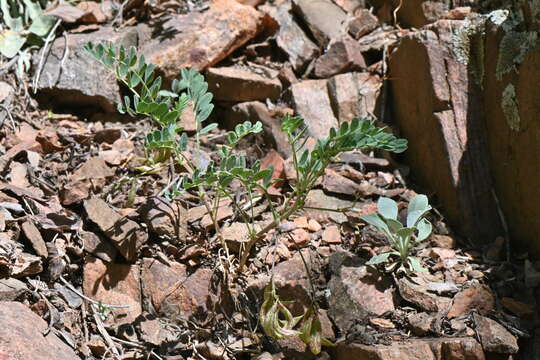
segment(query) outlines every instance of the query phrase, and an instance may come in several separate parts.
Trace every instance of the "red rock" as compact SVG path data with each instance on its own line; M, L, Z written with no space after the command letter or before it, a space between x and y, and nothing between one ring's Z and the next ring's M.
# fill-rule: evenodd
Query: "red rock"
M482 345L485 351L502 354L516 354L519 350L517 339L512 334L501 325L495 321L489 318L474 314L474 321L476 325L476 330Z
M187 237L187 211L179 201L172 203L163 198L159 198L155 197L148 200L139 210L139 214L145 221L150 230L159 236L164 236L172 239L176 242L184 242Z
M391 82L395 115L403 137L411 139L420 132L426 135L421 141L411 141L405 157L422 184L431 191L436 192L440 201L444 205L447 218L459 231L480 244L490 241L502 233L502 229L496 203L488 189L492 187L491 172L484 124L478 121L482 109L486 107L480 98L481 91L470 90L476 86L468 68L457 59L454 52L455 32L466 23L460 21L440 20L420 31L411 33L403 37L397 49L391 55L389 65L390 77L397 80ZM517 183L513 175L521 172L512 171L512 183ZM496 146L501 149L505 147L498 142ZM512 190L512 197L520 197ZM497 139L504 138L503 134L498 134ZM411 100L410 93L417 94ZM535 198L529 194L523 198ZM506 160L498 159L501 164Z
M53 41L49 56L47 56L43 68L42 74L37 85L38 97L43 100L47 100L57 104L62 104L82 106L87 105L98 106L106 112L115 112L117 104L121 102L121 93L119 85L114 76L106 68L84 53L83 46L90 42L111 41L115 43L120 43L128 47L137 45L137 30L133 28L117 31L110 27L102 27L97 31L90 33L71 34L67 40L59 38ZM40 60L39 54L34 54L33 63L37 65ZM70 50L70 56L63 56L67 45Z
M334 193L353 196L361 192L361 188L359 184L339 174L335 171L330 169L326 169L324 175L322 184L324 189L329 192Z
M293 0L293 11L303 19L316 40L321 47L326 47L331 40L339 37L342 33L344 24L346 20L346 13L339 7L329 0Z
M116 308L111 310L112 315L116 324L124 324L131 323L142 313L139 268L137 265L116 264L112 263L108 264L99 259L88 256L85 261L83 276L83 290L84 294L94 300L102 302L106 304L124 306L129 306L126 308Z
M177 15L165 21L162 25L163 29L168 29L173 35L169 37L157 37L141 48L148 62L155 64L165 77L171 79L177 77L179 69L183 67L191 67L201 71L216 64L257 35L261 29L262 15L252 7L243 5L234 0L216 0L211 3L209 10L203 13L195 12L184 15Z
M308 224L308 230L312 232L317 232L321 230L322 228L322 227L317 221L313 219L309 219Z
M339 244L342 242L341 238L341 234L340 230L338 226L333 225L331 226L327 226L325 230L323 231L322 236L322 241L327 244Z
M245 248L246 243L248 243L250 239L247 225L245 223L235 222L222 227L222 235L230 250L237 253L242 249ZM260 229L260 226L257 226L257 229Z
M468 6L464 6L466 7L457 7L448 11L447 12L443 14L443 18L447 19L456 20L465 20L468 15L470 15L472 9Z
M178 315L188 318L196 314L204 314L212 310L215 303L215 297L211 289L211 284L212 270L201 268L191 275L187 276L187 267L183 264L171 262L169 267L154 259L145 258L143 262L142 271L142 279L145 285L144 290L145 294L150 298L154 307L161 315L174 316Z
M78 235L81 240L83 244L84 250L106 262L113 262L116 257L117 251L115 247L109 242L102 239L99 236L92 232L82 230L78 232Z
M326 195L324 191L316 189L317 190L312 190L308 193L306 201L306 207L321 208L333 209L333 210L350 208L353 204L353 202L348 201ZM306 215L321 223L325 223L331 220L331 221L341 224L347 221L347 217L341 212L307 209Z
M394 302L395 290L392 286L392 281L386 276L378 272L372 267L343 265L339 269L337 274L333 275L328 285L332 295L329 299L329 313L336 324L342 331L346 331L354 321L358 321L367 320L372 317L378 317L394 311L395 307ZM330 259L330 264L339 256L336 252Z
M382 85L382 81L378 76L367 73L347 73L334 76L328 81L328 90L332 106L337 117L340 123L350 121L354 118L360 118L370 117L377 113L376 106Z
M102 158L92 157L74 172L72 178L74 181L78 181L92 179L103 179L111 177L114 175L114 171L109 167L106 164Z
M366 345L342 342L338 344L333 355L333 359L340 360L366 359L389 360L452 360L456 359L479 360L485 360L485 356L481 346L474 338L439 338L431 340L422 340L412 339L399 342L393 342L388 345Z
M298 114L303 117L308 130L308 134L313 137L318 139L327 138L330 127L338 127L338 121L334 116L327 88L327 80L305 80L298 83L291 85L290 89L292 102Z
M303 216L302 216L294 219L293 221L296 225L296 226L300 228L306 229L310 226L309 225L307 217Z
M377 17L372 14L368 9L360 9L355 12L353 19L349 21L349 32L356 40L363 36L374 30L379 24Z
M386 329L395 329L395 325L394 324L391 320L382 318L372 318L370 319L369 320L370 324L374 325L379 328Z
M455 248L457 243L456 239L450 236L444 235L438 235L435 234L431 235L430 240L436 247L442 248L451 249Z
M437 297L429 293L426 288L420 285L414 283L406 278L400 278L397 283L400 295L407 301L414 304L423 310L430 312L435 312L439 311Z
M129 261L136 261L138 249L147 241L148 237L147 233L135 222L123 217L112 209L109 205L99 198L94 197L84 202L84 207L89 219L96 224L108 237L113 243L120 253Z
M35 251L37 255L44 258L48 258L48 252L47 247L43 238L41 234L38 229L32 221L25 221L21 226L22 231L31 244Z
M407 317L410 326L413 333L418 336L422 336L433 331L432 325L435 320L435 316L425 313L415 313L417 314L412 314Z
M263 158L261 161L261 169L266 169L271 166L273 169L272 180L285 179L285 162L282 156L275 150L271 149ZM268 190L270 193L275 192L280 193L280 191L276 189L280 188L284 181L279 181L272 184Z
M320 78L327 78L340 73L359 70L366 68L366 63L362 54L360 47L356 41L347 35L330 43L325 53L314 62L314 76Z
M438 260L443 261L447 259L452 259L456 257L456 254L454 250L450 249L440 248L435 247L430 249L430 257L435 260Z
M276 6L263 6L262 10L266 12L276 20L279 24L279 29L276 36L276 43L288 56L292 66L297 72L302 71L307 67L311 60L319 54L319 49L302 30L299 25L295 22L291 13L291 2L286 1Z
M27 307L23 304L19 302L10 302L2 301L0 304L0 338L2 341L0 345L0 359L4 360L19 359L48 360L78 360L80 359L72 348L55 335L54 331L47 331L49 325L44 320L35 314Z
M277 72L267 69L266 74L264 70L256 72L250 69L246 69L237 67L220 67L218 68L208 68L206 75L206 80L209 86L209 92L211 92L216 100L238 102L269 99L274 101L279 98L281 91L281 83L277 78Z
M485 285L475 285L463 290L455 295L453 301L452 305L447 315L449 319L455 318L468 313L474 309L483 315L494 309L495 301L492 291Z
M289 248L293 249L306 247L308 245L311 238L310 234L305 230L303 229L296 229L291 232L291 237L287 236L285 238L286 243L287 243Z

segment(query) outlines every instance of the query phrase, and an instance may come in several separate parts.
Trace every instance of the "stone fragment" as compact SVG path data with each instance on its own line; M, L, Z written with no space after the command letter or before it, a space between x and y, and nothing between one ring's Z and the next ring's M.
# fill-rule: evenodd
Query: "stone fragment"
M83 1L77 4L78 8L86 12L81 19L84 23L90 24L103 23L112 18L113 16L113 10L114 4L110 0L105 0L98 3L93 1Z
M331 42L323 55L316 60L314 64L314 76L320 78L327 78L340 73L359 70L366 68L366 64L359 45L355 40L348 36L344 36Z
M91 33L71 34L66 40L60 37L53 41L51 48L46 57L41 75L37 84L38 99L42 101L50 101L56 104L64 105L89 106L96 106L107 112L116 112L116 104L121 101L120 94L120 88L113 74L91 57L84 53L83 46L90 42L111 41L118 45L122 44L127 47L137 45L138 37L137 32L134 28L117 31L110 27L104 27L99 30ZM37 69L40 59L40 54L36 53L32 60ZM65 57L66 46L70 50Z
M45 321L20 302L2 301L0 303L0 337L2 340L0 347L0 359L7 359L62 360L78 360L80 359L72 348L55 335L55 331L47 331L49 325Z
M267 169L272 168L273 170L271 180L274 181L267 190L271 194L281 194L280 188L283 184L282 180L286 178L285 169L285 161L281 155L275 150L271 149L261 160L261 169Z
M485 285L474 285L456 294L454 297L452 305L447 315L449 319L465 315L471 311L474 310L483 315L494 309L495 305L495 298L490 288Z
M478 119L483 116L486 105L481 99L482 91L470 90L477 87L470 71L453 52L456 31L467 24L461 21L440 20L419 31L405 35L396 50L391 54L389 63L390 77L397 80L390 82L393 98L393 106L397 123L402 131L402 137L409 138L420 132L426 135L421 142L411 142L405 156L420 182L437 194L446 211L449 222L472 241L477 241L477 246L491 241L503 232L492 191L486 191L493 186L489 158L493 158L488 151L486 134L490 133ZM515 175L521 172L516 170L507 175L512 174L512 184L516 184ZM514 189L511 196L519 198ZM500 159L495 161L502 164L506 160ZM505 148L497 142L497 149ZM518 213L514 210L506 212L503 205L503 212ZM506 135L497 134L498 140ZM535 197L528 194L522 199ZM491 58L486 53L485 59ZM417 96L411 97L412 92Z
M12 278L8 278L6 279L0 279L0 301L14 301L26 292L28 291L26 284L19 280Z
M275 101L279 98L282 88L281 83L277 77L277 72L268 70L265 74L263 71L256 72L250 69L246 69L238 67L220 67L216 68L208 68L206 75L206 80L209 86L209 92L211 92L216 100L221 101L239 102L259 100L265 101L267 99Z
M291 85L290 90L292 104L299 116L303 118L307 127L309 135L317 139L327 138L330 127L338 127L338 120L335 118L327 89L327 80L305 80L298 83Z
M336 210L340 210L349 208L353 206L353 202L344 200L326 195L323 190L316 189L309 192L306 199L306 207L320 208L324 208ZM331 220L337 223L341 224L347 221L347 216L340 212L308 209L306 211L306 215L321 223L326 223Z
M235 222L222 227L222 235L230 250L236 253L240 253L240 250L244 248L246 243L248 243L250 239L247 225L245 223ZM257 226L256 231L260 229L260 226Z
M334 3L343 9L345 12L350 13L355 13L362 8L366 6L366 1L364 0L334 0Z
M181 316L187 318L194 316L207 316L208 312L212 311L216 300L212 288L211 279L213 272L211 269L200 268L188 277L186 265L174 262L171 262L168 266L154 259L146 258L143 261L141 276L145 286L143 290L146 296L151 300L154 307L158 313L167 316Z
M437 298L433 295L427 292L426 288L414 283L406 278L399 279L397 284L401 297L407 301L417 306L423 310L430 312L437 312L439 309L437 302Z
M362 189L360 185L353 181L339 174L335 171L331 169L326 169L323 178L322 185L325 190L329 192L334 193L345 195L354 196L359 193L360 193Z
M88 200L84 201L84 207L89 219L97 225L113 243L123 257L129 261L136 261L138 249L147 241L148 237L147 233L135 222L122 216L115 211L104 201L97 197L93 197Z
M31 244L37 255L43 258L47 258L48 254L47 247L39 230L32 221L25 221L21 226L23 232L27 239Z
M358 39L372 31L379 26L379 22L377 17L372 14L368 9L359 9L355 14L352 20L349 21L348 25L349 33L356 39Z
M322 228L322 227L317 221L313 219L309 219L308 224L308 230L312 232L317 232L321 230Z
M337 117L340 123L350 121L355 117L360 119L368 117L372 117L376 115L376 106L380 92L382 81L378 76L367 73L347 73L334 76L328 81L328 89L333 110Z
M142 47L142 51L148 62L155 64L168 80L177 77L179 69L186 67L191 67L199 71L216 64L257 35L261 29L262 15L252 7L243 5L234 0L216 0L211 3L209 10L203 13L194 11L184 15L177 15L165 20L162 25L162 29L167 29L167 33L156 37Z
M377 28L371 32L365 35L358 40L362 53L377 52L383 51L385 47L391 48L393 46L398 43L398 37L397 32L390 27L384 26Z
M445 235L441 235L433 234L430 238L431 243L435 246L441 248L452 249L456 247L457 243L456 239L453 237Z
M10 102L13 94L14 90L12 86L5 82L0 82L0 103L6 102Z
M318 43L320 47L326 47L331 40L337 38L344 33L344 29L346 25L347 15L341 8L329 0L293 0L293 11L297 14L304 20L312 34Z
M165 236L177 242L185 242L187 235L187 210L177 201L172 203L163 198L154 197L147 200L147 202L143 205L139 211L140 216L144 219L149 229L158 236Z
M114 245L109 242L102 239L96 234L92 232L82 230L78 232L78 235L81 240L83 244L83 249L87 252L97 257L106 262L113 262L115 259L118 252Z
M311 238L310 234L306 231L306 230L298 228L300 229L296 229L291 232L291 237L287 236L284 238L284 242L288 245L289 248L294 249L302 248L307 246L308 245Z
M427 334L433 331L432 325L435 320L434 316L426 313L416 313L408 316L407 319L413 333L418 336L422 336Z
M341 233L339 227L334 225L331 225L326 227L321 236L322 242L328 244L340 244L342 241L341 237Z
M114 323L119 324L124 324L131 323L142 313L139 267L136 265L131 265L110 263L106 263L99 259L89 256L86 259L83 271L83 290L84 294L94 300L103 302L103 303L117 306L128 306L120 308L113 308L111 311Z
M76 170L73 174L72 179L76 181L79 181L91 179L103 179L111 177L114 175L114 171L105 163L103 159L96 157L92 157Z
M394 301L395 293L391 279L380 273L375 268L364 266L359 266L362 262L360 259L349 254L335 253L330 257L330 263L336 263L335 265L331 265L333 274L328 286L332 295L329 299L329 314L341 331L347 331L352 324L356 321L366 321L371 317L378 317L394 311L395 307ZM338 263L342 263L341 267Z
M160 346L162 342L166 340L165 335L163 328L159 319L148 316L139 321L139 326L141 339L145 342L151 344L155 346Z
M332 358L338 360L368 359L385 360L455 360L459 359L474 360L485 360L486 358L480 344L473 338L468 337L456 338L442 338L433 339L413 339L397 342L393 342L387 345L368 345L353 343L342 342L338 343Z
M303 31L293 18L291 11L291 2L286 1L276 6L264 6L263 11L267 12L271 16L279 23L279 29L276 38L276 43L288 56L291 64L295 71L300 72L304 70L312 59L320 53L318 48Z
M474 321L476 325L476 330L482 345L485 351L502 354L516 354L519 350L517 339L512 334L501 325L495 321L489 318L474 313Z

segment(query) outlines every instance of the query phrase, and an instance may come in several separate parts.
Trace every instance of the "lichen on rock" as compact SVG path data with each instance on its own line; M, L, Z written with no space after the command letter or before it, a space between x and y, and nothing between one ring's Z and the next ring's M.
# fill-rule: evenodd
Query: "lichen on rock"
M537 45L538 41L538 33L535 31L527 31L523 32L511 30L506 32L500 43L496 74L497 80L501 81L504 75L509 73L513 70L517 71L517 66L522 63L527 53Z
M520 126L519 105L517 100L515 88L513 84L508 84L502 93L502 97L501 106L506 119L508 125L512 130L516 131L520 131Z

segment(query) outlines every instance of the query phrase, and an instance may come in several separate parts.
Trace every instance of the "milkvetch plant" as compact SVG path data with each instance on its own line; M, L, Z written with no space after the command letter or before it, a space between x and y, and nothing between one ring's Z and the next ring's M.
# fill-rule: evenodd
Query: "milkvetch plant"
M407 211L406 227L398 220L398 208L397 204L394 200L384 197L379 198L377 205L377 213L362 215L361 219L367 223L372 225L385 234L390 245L395 250L377 255L371 258L366 264L369 265L376 265L388 262L389 264L385 267L387 271L408 271L426 272L427 270L422 267L418 259L411 254L415 246L422 241L426 240L432 232L432 225L425 217L431 208L425 195L416 195L409 203Z
M355 119L336 128L332 128L326 138L318 140L312 150L305 148L307 130L302 118L286 115L282 121L281 128L290 143L296 181L290 184L292 190L285 194L282 201L269 195L268 189L275 181L272 168L263 169L259 160L250 160L236 151L242 138L262 131L262 124L247 122L239 124L227 134L226 143L218 147L218 160L201 163L193 160L187 153L200 151L200 137L216 128L216 123L205 124L213 109L212 98L203 76L192 69L181 69L179 79L173 80L170 90L162 89L162 78L156 75L154 65L146 63L144 56L137 56L135 48L126 49L106 43L93 44L89 43L85 48L88 53L114 74L116 78L128 88L131 94L125 97L118 110L133 116L150 117L154 122L157 128L146 136L144 148L145 157L143 166L136 168L144 174L157 173L169 166L177 173L173 182L167 186L167 195L172 201L187 191L197 195L206 208L216 234L229 259L227 245L222 236L217 214L221 199L228 198L238 215L248 228L249 240L241 251L235 271L237 276L242 273L254 245L266 237L268 232L297 212L304 209L307 196L328 165L342 152L363 149L380 149L398 153L403 152L407 146L407 140L397 138L383 128L376 127L373 121ZM315 310L307 310L301 317L293 317L287 307L288 303L279 300L272 280L266 289L260 315L262 327L268 335L277 338L296 334L309 345L313 353L319 353L321 345L330 344L321 336L321 325ZM256 216L252 210L255 201L265 198L273 218L262 228L254 224ZM188 109L193 112L196 124L195 137L195 149L188 149L188 137L182 125L181 114ZM237 192L238 184L243 189Z

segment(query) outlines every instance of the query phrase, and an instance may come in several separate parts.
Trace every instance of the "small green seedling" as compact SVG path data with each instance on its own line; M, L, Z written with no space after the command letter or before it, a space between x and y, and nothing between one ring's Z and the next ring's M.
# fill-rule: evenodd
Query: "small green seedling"
M395 250L374 256L365 264L369 265L377 265L388 261L390 263L386 267L386 271L407 271L426 272L427 270L421 266L418 258L410 255L416 244L428 238L432 231L432 224L424 217L431 208L425 195L417 195L409 203L405 227L398 219L398 207L396 202L391 199L382 196L378 201L377 206L377 213L362 215L361 219L373 226L385 234L391 246Z

